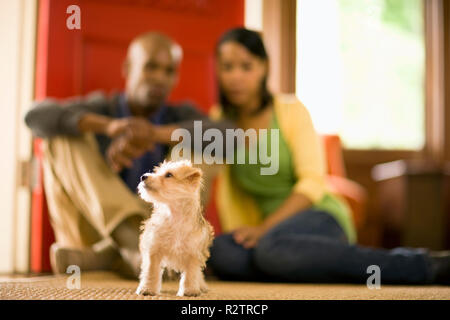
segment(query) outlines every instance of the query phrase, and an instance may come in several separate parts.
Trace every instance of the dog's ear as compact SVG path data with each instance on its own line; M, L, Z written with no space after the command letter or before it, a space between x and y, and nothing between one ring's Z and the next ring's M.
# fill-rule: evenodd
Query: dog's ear
M188 167L190 168L186 168L186 170L183 175L183 178L191 183L196 183L200 181L202 177L202 172L200 169L193 167Z

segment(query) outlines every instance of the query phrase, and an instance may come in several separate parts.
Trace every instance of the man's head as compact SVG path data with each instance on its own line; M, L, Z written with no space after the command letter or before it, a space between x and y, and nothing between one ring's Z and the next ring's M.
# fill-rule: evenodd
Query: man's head
M182 49L178 44L168 37L160 33L154 32L150 32L138 36L133 40L129 46L126 60L124 66L124 74L126 78L126 92L128 101L133 108L137 110L141 109L143 113L151 112L160 106L165 100L178 80L178 68L182 58Z

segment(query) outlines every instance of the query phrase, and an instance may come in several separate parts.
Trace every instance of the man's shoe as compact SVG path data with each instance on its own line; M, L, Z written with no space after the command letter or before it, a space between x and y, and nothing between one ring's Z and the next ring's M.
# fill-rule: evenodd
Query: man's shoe
M102 243L99 247L99 245L84 249L77 249L62 247L56 243L53 243L50 248L50 260L53 273L58 274L62 274L67 272L67 268L71 265L77 265L82 271L103 270L112 270L117 263L117 260L121 258L118 251L112 243Z

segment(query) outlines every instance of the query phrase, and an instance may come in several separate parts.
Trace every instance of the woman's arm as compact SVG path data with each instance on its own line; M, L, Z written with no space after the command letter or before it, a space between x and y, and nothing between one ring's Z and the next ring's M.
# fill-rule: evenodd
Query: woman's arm
M293 192L290 195L275 212L268 216L263 222L261 226L264 232L264 233L271 229L278 224L283 221L299 212L307 209L312 206L312 202L309 198L302 194Z
M261 225L254 227L244 227L236 230L233 234L234 240L246 248L250 248L255 246L261 237L278 224L299 212L308 209L312 204L311 200L306 196L300 193L292 192L287 199L283 202L279 208L265 219Z

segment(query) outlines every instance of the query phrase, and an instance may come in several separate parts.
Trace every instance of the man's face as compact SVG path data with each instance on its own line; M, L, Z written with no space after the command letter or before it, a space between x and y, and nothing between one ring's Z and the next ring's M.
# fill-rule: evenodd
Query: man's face
M174 57L171 53L170 48L166 46L160 46L153 44L143 44L137 43L131 50L128 59L128 66L126 78L126 92L129 101L135 105L140 107L149 109L157 107L163 103L169 95L177 80L178 74L178 61L175 61Z

